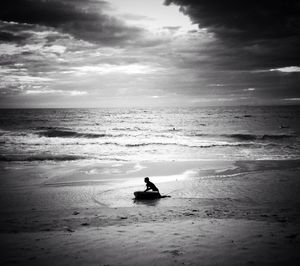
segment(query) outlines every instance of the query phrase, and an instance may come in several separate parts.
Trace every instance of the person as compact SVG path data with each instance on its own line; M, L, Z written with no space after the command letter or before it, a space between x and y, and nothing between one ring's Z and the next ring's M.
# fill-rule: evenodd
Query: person
M160 194L158 189L149 179L149 177L146 177L144 180L144 181L146 184L146 190L143 192L147 192L148 190L157 191L160 196Z

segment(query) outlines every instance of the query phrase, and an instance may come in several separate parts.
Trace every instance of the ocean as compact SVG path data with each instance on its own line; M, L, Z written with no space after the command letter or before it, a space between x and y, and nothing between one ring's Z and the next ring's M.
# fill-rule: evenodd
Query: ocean
M0 111L0 220L2 245L5 251L4 264L18 262L27 266L30 261L37 265L44 265L45 259L60 256L65 259L69 253L81 265L87 264L82 259L87 250L97 250L87 258L88 264L106 264L102 257L110 250L113 258L115 250L145 255L150 250L159 255L178 249L177 259L188 251L187 246L196 248L185 257L211 249L217 257L225 257L219 251L227 245L226 254L233 254L232 261L242 254L246 254L238 265L253 261L253 254L269 254L268 260L258 261L257 265L267 265L269 261L282 265L283 252L287 252L286 261L290 262L299 246L300 164L299 125L300 107L213 107L191 108L55 109L24 109ZM146 190L144 177L149 177L164 198L144 201L135 199L134 192ZM170 254L162 265L176 264ZM159 246L161 236L173 236ZM187 259L178 262L189 264ZM194 261L204 261L202 256ZM145 251L137 250L141 246ZM67 259L65 265L71 265ZM129 251L124 251L125 245Z
M64 161L99 161L103 162L120 161L165 161L230 160L271 160L300 159L300 153L300 106L278 106L244 107L211 107L189 108L149 108L49 109L0 109L0 161L16 163L36 163L47 161L54 163Z

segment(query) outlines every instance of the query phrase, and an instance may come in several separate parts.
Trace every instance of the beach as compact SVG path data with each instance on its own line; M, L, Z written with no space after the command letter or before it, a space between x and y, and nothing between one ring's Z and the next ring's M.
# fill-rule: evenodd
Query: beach
M268 266L300 266L300 30L300 0L257 1L127 0L1 0L0 14L0 265L41 266Z
M299 160L257 160L253 161L199 160L193 161L105 163L93 162L77 164L70 162L34 164L33 162L20 164L2 163L1 168L1 254L1 265L176 265L296 265L300 262L299 247L299 164ZM148 176L159 187L161 194L172 197L149 201L134 201L133 191L145 189L144 176Z
M67 109L28 109L0 110L0 205L1 265L193 265L299 265L299 218L300 126L297 122L300 116L300 110L297 106L285 107L240 107L173 108ZM135 200L133 192L145 190L144 177L149 177L165 198L145 201Z

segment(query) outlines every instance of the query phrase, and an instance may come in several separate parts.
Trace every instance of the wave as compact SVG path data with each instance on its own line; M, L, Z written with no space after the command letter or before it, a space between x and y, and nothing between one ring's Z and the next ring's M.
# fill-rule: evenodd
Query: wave
M222 147L244 147L255 146L258 144L248 143L227 143L213 144L209 144L205 145L201 144L197 145L198 144L187 144L181 143L165 142L167 143L157 142L135 143L125 144L114 142L107 142L99 144L102 145L113 145L125 147L134 147L153 146L177 146L193 148L203 148Z
M280 134L274 135L276 134L272 135L266 134L265 135L247 134L235 133L237 134L223 134L219 135L209 134L195 134L195 136L202 137L219 137L235 139L242 141L246 141L265 140L277 140L291 138L296 137L293 135Z
M256 140L258 139L258 135L248 134L227 134L229 135L224 134L220 136L231 138L232 138L240 140Z
M29 156L15 155L0 155L0 161L5 162L18 162L18 161L22 162L26 161L30 162L37 161L70 161L79 160L88 159L87 157L74 155L33 155Z
M51 138L55 137L68 138L99 138L104 137L111 136L111 135L95 133L82 133L74 131L69 130L53 129L54 128L39 132L38 131L38 135L42 137L47 137Z
M292 138L296 136L292 135L287 135L281 134L283 135L264 135L260 138L264 140L272 139L277 140L277 139Z
M264 135L246 134L230 134L228 135L222 135L226 137L227 136L231 138L233 138L241 140L279 140L289 138L295 137L292 135L281 134L269 135Z
M142 129L138 127L115 127L111 129L114 131L142 131Z

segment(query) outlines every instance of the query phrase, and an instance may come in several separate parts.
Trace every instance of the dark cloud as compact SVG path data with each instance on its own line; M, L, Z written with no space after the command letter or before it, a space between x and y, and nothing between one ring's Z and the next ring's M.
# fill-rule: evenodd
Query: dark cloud
M32 34L31 35L28 31L32 29L32 27L28 25L21 26L17 24L13 23L8 23L0 21L0 42L10 42L14 43L23 44L30 38Z
M25 35L19 35L11 33L6 31L2 31L1 33L0 31L0 41L7 42L18 42L18 43L22 41L24 41L29 37Z
M300 65L300 2L297 0L280 0L240 1L236 0L224 1L198 0L166 0L167 5L172 3L180 6L180 10L191 18L193 22L198 24L200 28L205 28L214 35L217 40L214 47L210 47L207 52L211 51L215 56L219 56L216 60L216 66L225 67L232 69L245 69L258 68L279 67L291 65Z
M243 40L248 40L272 38L287 37L299 35L300 31L300 2L297 0L270 0L242 1L236 0L222 1L200 0L167 0L166 4L174 3L181 6L181 10L186 14L190 16L194 22L205 28L206 27L215 33L223 37L236 38Z
M125 25L122 21L104 14L101 9L107 8L108 4L104 1L86 0L78 1L80 0L50 0L2 0L0 6L0 20L7 21L52 27L62 32L70 34L76 38L92 42L99 43L106 45L121 45L128 42L142 34L142 30L136 27L130 27Z

